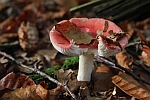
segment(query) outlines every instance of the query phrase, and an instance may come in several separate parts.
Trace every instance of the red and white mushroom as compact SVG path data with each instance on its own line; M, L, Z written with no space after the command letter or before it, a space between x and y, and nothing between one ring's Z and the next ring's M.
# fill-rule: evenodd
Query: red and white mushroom
M81 44L76 43L73 39L69 40L59 31L55 28L57 27L55 25L50 32L50 39L54 47L60 52L66 55L73 56L79 56L79 67L77 79L79 81L89 81L91 80L91 76L93 65L94 55L107 56L111 56L121 51L121 49L125 47L127 45L128 41L126 35L122 36L118 39L117 40L121 47L120 47L114 43L109 44L105 39L108 38L110 38L111 35L110 35L109 31L113 31L113 33L122 33L122 31L117 25L110 21L100 18L90 18L92 19L84 18L73 18L68 21L72 23L73 23L85 34L90 33L93 39L88 43L79 43ZM58 25L66 22L69 20L64 20L60 22L59 21ZM62 29L64 32L65 28L70 28L66 26L65 25ZM100 34L99 33L99 32L103 33L102 35ZM107 21L107 26L106 24ZM76 34L75 32L74 34Z

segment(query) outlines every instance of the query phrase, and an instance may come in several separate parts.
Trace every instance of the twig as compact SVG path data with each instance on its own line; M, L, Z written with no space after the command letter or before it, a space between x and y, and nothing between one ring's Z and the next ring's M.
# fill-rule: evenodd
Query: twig
M37 69L29 67L23 64L16 60L11 56L7 54L4 52L0 51L0 55L2 55L8 58L16 63L22 67L26 68L38 74L39 74L44 77L49 79L51 81L57 84L57 85L64 86L65 89L69 92L73 99L74 98L76 100L77 100L76 97L71 91L68 87L67 84L63 84L55 79L46 74L42 72Z
M95 56L96 61L101 62L108 65L113 66L113 67L125 72L127 74L133 77L135 80L140 81L146 84L150 85L150 81L149 81L142 79L129 70L121 66L117 63L113 63L113 62L103 57L99 56Z

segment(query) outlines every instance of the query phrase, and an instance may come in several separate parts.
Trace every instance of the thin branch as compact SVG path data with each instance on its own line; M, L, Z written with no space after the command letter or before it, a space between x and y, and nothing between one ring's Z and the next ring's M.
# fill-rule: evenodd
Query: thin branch
M150 81L149 81L142 79L129 70L121 66L117 63L115 63L103 57L99 56L95 56L96 61L103 63L110 66L114 68L116 68L120 70L133 77L135 80L140 81L146 84L150 85Z
M46 74L42 72L37 69L29 67L23 64L16 60L11 56L7 54L4 52L0 51L0 55L2 55L8 58L16 63L22 67L23 67L32 71L38 74L39 74L44 77L49 79L51 81L57 84L57 85L64 86L65 89L69 92L73 99L74 98L76 100L77 100L76 97L71 91L68 87L67 84L64 84L60 82Z

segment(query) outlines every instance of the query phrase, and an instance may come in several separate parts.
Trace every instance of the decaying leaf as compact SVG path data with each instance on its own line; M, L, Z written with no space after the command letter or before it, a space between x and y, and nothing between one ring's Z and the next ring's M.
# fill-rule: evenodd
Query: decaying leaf
M37 53L44 56L49 62L51 60L49 59L54 59L56 56L58 52L57 50L52 47L51 49L46 49L38 50Z
M138 30L138 34L137 34L140 39L142 43L142 44L147 45L148 45L148 42L143 34Z
M111 76L112 78L113 74L110 69L110 68L104 65L99 66L94 72L93 71L92 78L94 82L94 90L97 91L104 91L110 89L112 86L113 88L113 85L111 81Z
M114 33L113 30L110 30L108 33L111 35L109 36L100 35L103 40L103 42L106 42L104 43L110 46L112 45L117 46L122 50L123 50L123 49L119 42L118 41L123 38L127 36L125 35L128 33L124 32Z
M59 69L61 70L55 71L55 73L57 76L58 81L63 82L68 81L68 85L70 89L71 90L75 90L77 85L77 71L74 71L70 69L65 71L63 69Z
M141 83L137 81L130 76L126 74L119 74L121 75L117 75L112 77L112 82L123 91L129 95L134 96L134 97L139 99L142 100L150 100L150 86L147 85L143 83Z
M5 65L0 62L0 80L3 76L4 78L5 73L6 75L7 70L5 66L3 66Z
M65 81L63 80L69 80L71 77L72 72L73 74L73 70L70 69L65 71L63 69L59 69L61 70L55 71L55 73L57 76L58 81L63 82Z
M0 44L9 43L13 42L11 41L16 41L18 37L17 33L4 33L0 35Z
M150 58L149 60L150 56L150 46L144 35L139 31L138 30L138 35L141 41L142 45L142 54L141 55L143 59L149 67L150 64Z
M145 61L148 66L150 66L150 48L147 49L148 53L149 51L149 55L144 51L146 50L142 51L141 57L142 55L142 60ZM145 47L144 49L146 49Z
M27 87L25 86L34 84L34 81L24 74L18 73L16 73L16 74L12 72L8 74L0 80L0 90L2 90L6 88L12 90L14 90L21 87Z
M35 26L29 22L26 23L26 24L23 22L22 22L18 30L18 33L20 45L23 49L23 50L28 51L35 51L37 49L37 45L39 38L39 34Z
M40 85L34 85L36 84L28 86L25 88L21 88L17 89L14 91L5 93L2 97L1 99L4 100L9 100L7 99L12 100L57 100L57 97L58 99L60 93L62 89L62 88L63 87L59 86L56 88L51 90L47 90L45 89Z
M150 46L144 45L142 47L143 52L145 52L149 58L150 56Z
M117 54L115 55L117 56L115 56L118 63L119 64L123 67L128 68L126 69L131 69L131 64L132 66L133 59L129 58L128 54L127 54L126 50L123 50L123 51Z
M11 33L16 32L17 26L15 21L15 17L13 16L11 16L5 20L1 23L0 24L0 32L5 33Z
M122 51L123 49L119 42L115 40L115 41L111 39L107 38L105 38L108 44L112 44L119 47Z
M89 44L93 38L91 34L89 33L91 32L84 33L86 32L81 31L81 29L76 26L77 25L69 21L68 21L58 24L55 25L57 31L58 31L64 35L69 41L73 41L72 40L77 44Z
M105 21L104 25L104 29L103 32L106 32L109 26L108 21Z

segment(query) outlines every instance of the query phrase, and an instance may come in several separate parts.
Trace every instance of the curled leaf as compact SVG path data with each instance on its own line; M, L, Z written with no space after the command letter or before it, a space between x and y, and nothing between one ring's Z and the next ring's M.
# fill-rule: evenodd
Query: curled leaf
M123 91L129 95L130 95L141 100L150 100L150 86L147 85L143 83L141 83L137 81L128 75L126 74L120 74L122 75L117 75L112 77L112 82Z

